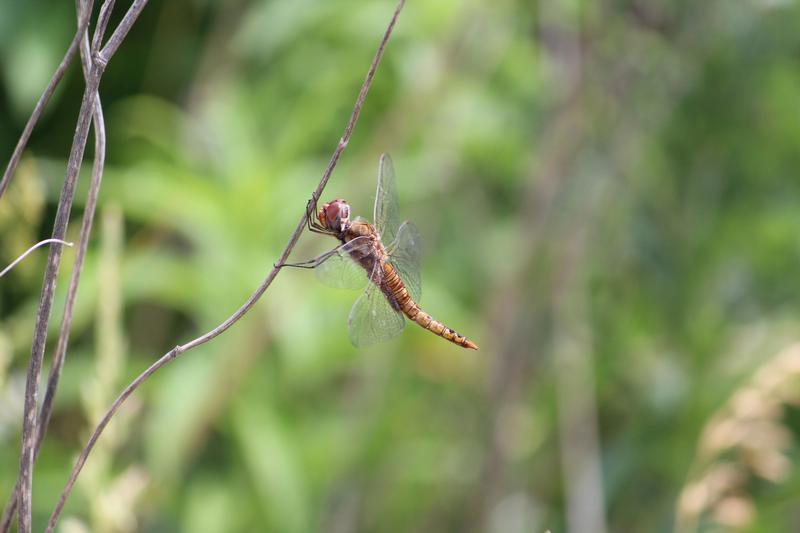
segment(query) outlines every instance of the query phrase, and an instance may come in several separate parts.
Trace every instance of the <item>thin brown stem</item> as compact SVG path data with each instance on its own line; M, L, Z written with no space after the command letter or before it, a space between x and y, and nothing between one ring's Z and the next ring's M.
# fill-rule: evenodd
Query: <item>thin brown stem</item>
M102 109L98 92L96 98L93 120L95 136L95 156L92 173L92 178L83 217L78 246L67 294L56 351L47 381L47 387L37 420L37 438L34 453L35 462L45 436L52 412L53 403L66 353L77 291L90 236L103 171L105 155L105 130ZM10 526L17 508L19 484L19 479L13 489L0 520L0 532L6 533L10 530ZM91 58L88 47L88 41L85 37L81 49L81 57L86 78L91 67L87 61Z
M148 0L134 0L130 7L106 44L100 51L96 53L95 61L100 61L104 66L110 60L121 44L146 5ZM108 21L107 19L110 14L110 8L109 13L104 17L101 16L99 29L105 30L104 26ZM101 39L97 39L98 43Z
M288 241L278 261L265 278L243 305L224 321L212 330L182 345L177 346L162 356L127 386L115 400L98 424L78 457L66 485L50 518L46 532L52 533L75 483L89 455L103 431L120 407L135 390L154 373L167 364L189 350L206 343L223 333L244 316L255 304L269 287L288 258L306 226L308 214L306 208ZM341 154L348 144L376 71L400 13L406 0L400 0L372 61L343 134L312 196L315 201L319 198L331 176Z
M405 0L400 0L385 33L366 76L365 80L358 95L356 102L343 135L340 140L333 154L317 188L312 196L312 200L316 203L319 199L336 165L341 154L349 142L352 132L362 108L367 93L370 87L378 65L383 54L386 45L395 25L400 12L405 4ZM309 214L305 213L301 221L301 227L305 222ZM291 248L295 244L290 241ZM297 234L299 238L299 231L296 231Z
M0 181L0 198L2 197L10 182L20 160L22 154L43 111L72 61L79 46L82 36L86 32L89 22L89 13L92 9L86 9L86 16L79 18L78 28L63 58L36 104L33 111L26 124Z
M99 13L91 45L91 50L93 53L100 50L102 42L115 2L114 0L106 0L101 7ZM84 67L88 65L84 59Z
M76 255L67 294L56 350L48 379L47 387L40 412L37 452L46 433L52 409L52 404L66 353L78 287L87 250L104 169L106 140L104 117L99 92L95 91L93 123L95 142L95 150L91 181L83 216ZM87 35L83 40L81 47L81 56L84 75L88 80L92 66L92 57Z
M90 188L85 206L76 255L69 285L60 328L57 346L48 378L46 390L37 421L37 440L33 458L35 462L48 428L57 387L65 359L78 287L90 236L104 167L106 138L102 108L98 92L96 92L93 120L95 143L95 153ZM19 481L17 481L7 502L0 523L0 532L7 533L17 508L17 498L19 487ZM88 80L91 67L91 54L88 43L88 36L85 35L81 45L81 57L84 74Z
M40 412L39 421L40 426L38 435L37 454L46 433L52 410L52 404L67 350L75 302L91 231L104 169L106 142L104 117L99 92L95 91L93 122L95 141L95 150L91 181L83 216L76 256L68 289L56 350L48 379L47 387ZM81 46L81 57L84 74L88 81L92 66L92 52L86 35ZM106 5L113 5L113 1L108 1L101 7L101 18L106 10ZM94 34L96 38L105 29L99 26ZM93 42L99 42L95 38Z
M23 421L22 448L20 460L19 533L31 533L31 524L32 472L33 468L34 451L37 439L37 406L38 386L57 277L61 262L62 246L56 245L50 249L37 313L26 385ZM78 176L88 135L89 126L93 112L94 96L99 82L101 69L94 67L84 92L79 117L71 149L65 178L56 215L52 238L63 239L66 232Z
M18 529L20 533L31 533L32 496L32 473L38 447L44 434L39 427L40 420L36 413L37 407L38 386L57 276L61 258L61 246L55 246L50 252L38 308L26 384L20 464L20 472L18 480ZM107 62L119 46L146 4L146 0L135 0L112 36L113 45L107 54L92 53L91 61L84 56L84 66L91 65L86 71L86 84L80 111L55 220L52 238L63 239L66 232L77 180L88 135L89 125L99 101L97 90ZM101 16L95 41L100 43L110 12L110 1L106 1L107 6ZM91 18L93 0L86 0L83 10L78 0L78 17ZM51 395L56 390L53 385Z

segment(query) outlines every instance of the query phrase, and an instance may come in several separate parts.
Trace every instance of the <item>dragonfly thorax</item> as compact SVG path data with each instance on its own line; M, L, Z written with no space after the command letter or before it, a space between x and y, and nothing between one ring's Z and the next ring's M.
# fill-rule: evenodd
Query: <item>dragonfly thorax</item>
M344 199L336 199L322 205L317 215L320 222L325 228L338 234L345 232L348 228L350 224L350 206Z

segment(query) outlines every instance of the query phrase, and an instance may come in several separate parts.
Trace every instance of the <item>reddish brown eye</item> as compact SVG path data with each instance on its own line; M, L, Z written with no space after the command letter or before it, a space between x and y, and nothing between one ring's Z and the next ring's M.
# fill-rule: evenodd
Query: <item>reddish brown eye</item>
M338 230L339 211L339 207L335 201L327 205L326 214L326 225L329 229Z
M320 222L326 229L337 232L342 231L344 225L349 219L350 209L348 204L343 199L337 199L327 203L325 203L319 211L317 215Z

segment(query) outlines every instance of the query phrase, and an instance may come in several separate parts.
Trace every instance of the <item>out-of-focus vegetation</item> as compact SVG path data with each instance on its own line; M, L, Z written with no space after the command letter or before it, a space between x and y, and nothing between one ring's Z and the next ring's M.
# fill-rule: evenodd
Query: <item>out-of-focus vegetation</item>
M353 138L324 196L350 199L356 213L370 217L379 153L390 152L395 161L402 214L416 222L423 236L423 308L476 341L481 351L464 351L410 324L399 339L370 349L354 349L347 340L347 313L357 294L325 288L307 271L283 271L257 307L230 331L165 368L129 401L104 435L67 507L63 531L490 532L556 531L794 530L799 507L797 349L800 300L800 4L789 1L408 1ZM35 525L41 528L91 427L117 392L162 353L218 324L243 302L275 262L334 148L394 4L383 0L177 1L150 4L111 64L101 86L108 132L107 168L56 411L35 472ZM3 0L0 4L0 155L6 158L75 28L71 3ZM84 81L75 66L50 105L8 193L0 201L0 262L4 265L37 240L49 235ZM16 476L24 376L46 252L40 251L0 281L0 492L4 500ZM293 257L306 260L334 243L328 238L305 234ZM54 340L74 249L66 250L52 330ZM82 207L77 204L69 237L76 239ZM77 202L86 197L88 163Z

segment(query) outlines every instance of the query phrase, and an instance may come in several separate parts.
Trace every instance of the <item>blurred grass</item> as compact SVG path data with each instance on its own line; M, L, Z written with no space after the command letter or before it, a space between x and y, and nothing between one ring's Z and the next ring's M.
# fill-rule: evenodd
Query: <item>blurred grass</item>
M159 372L112 425L123 436L90 460L104 467L69 503L70 527L126 531L562 531L574 507L565 463L564 400L588 391L563 389L563 354L573 350L589 373L591 402L580 415L597 420L603 504L608 531L665 531L673 528L678 497L691 478L700 435L710 419L771 355L796 340L800 220L798 68L800 6L791 1L703 2L458 2L408 2L349 147L324 196L348 198L356 213L369 217L379 154L386 151L395 159L402 215L417 222L423 237L423 308L478 342L482 351L468 354L411 325L396 341L359 351L348 344L346 316L357 294L322 287L309 272L283 271L261 303L229 332ZM102 81L110 150L99 210L121 215L118 273L119 320L104 324L103 231L91 243L55 418L36 470L36 524L42 525L97 412L81 404L95 382L109 334L127 354L100 394L106 401L161 353L219 323L244 301L275 261L334 148L393 5L371 0L229 2L224 5L187 0L148 6ZM6 262L49 232L83 81L74 68L51 105L0 208L0 262ZM69 39L75 21L67 8L0 0L0 144L9 155L27 114ZM44 257L38 253L0 282L0 497L13 483L17 463L20 399ZM752 531L786 530L797 510L796 445L790 446L787 476L741 487L755 511L730 527ZM301 261L331 246L323 237L306 235L294 254ZM101 507L109 493L124 499L134 522ZM792 407L776 422L793 435L799 427ZM696 523L700 530L716 530L712 515ZM62 302L72 250L58 285Z

